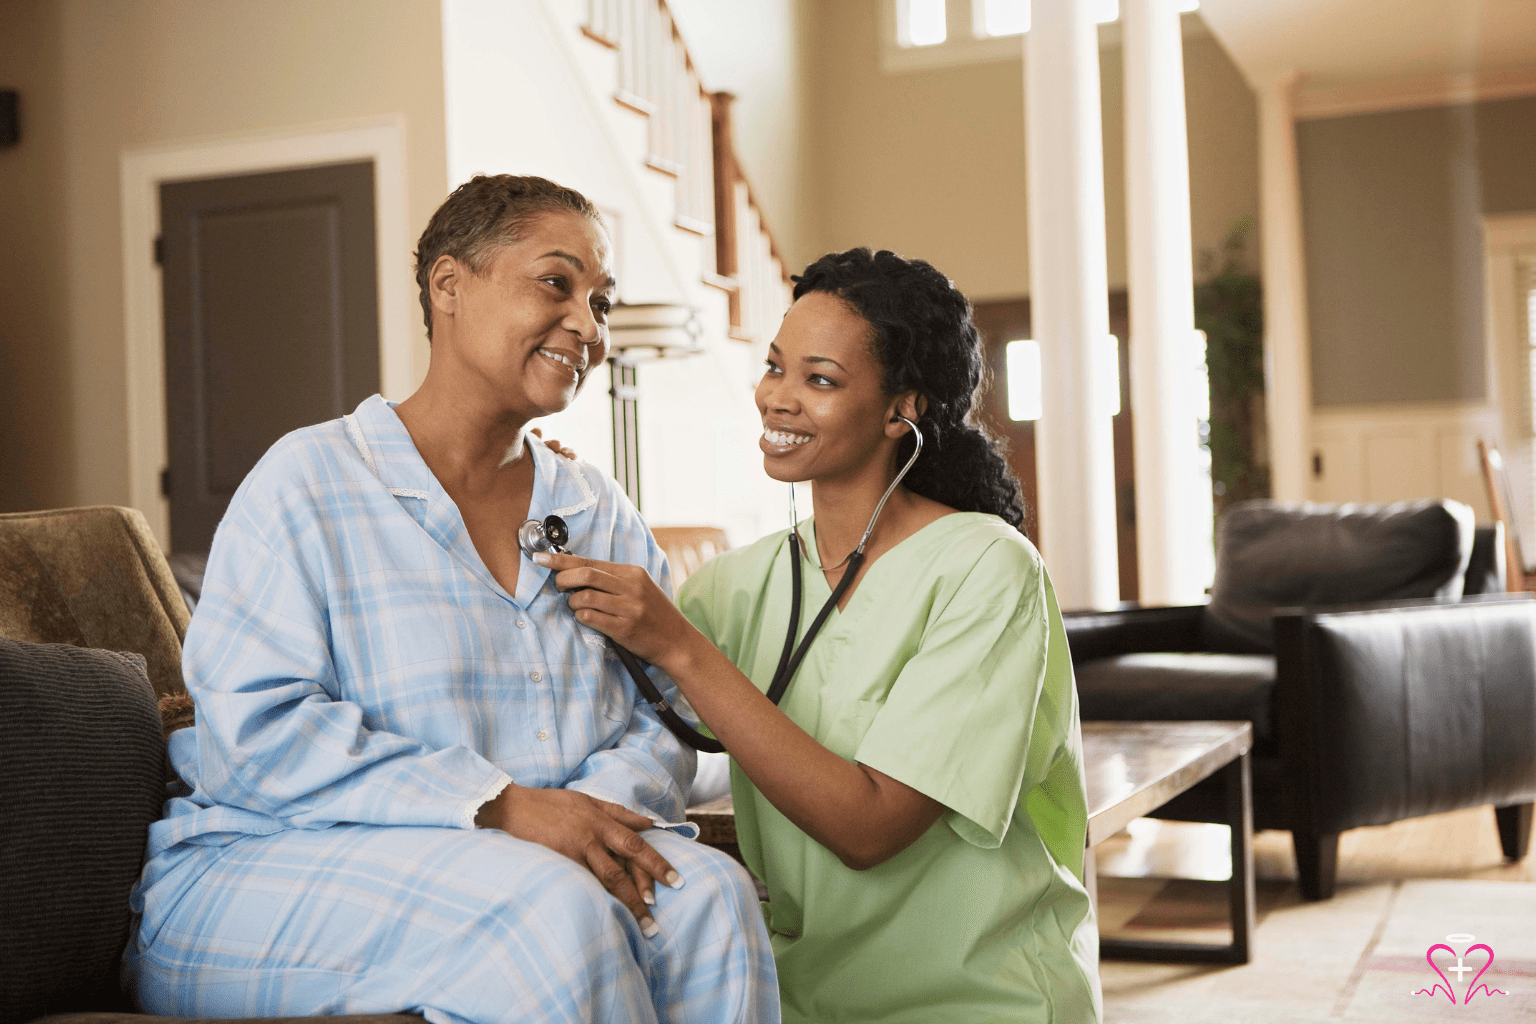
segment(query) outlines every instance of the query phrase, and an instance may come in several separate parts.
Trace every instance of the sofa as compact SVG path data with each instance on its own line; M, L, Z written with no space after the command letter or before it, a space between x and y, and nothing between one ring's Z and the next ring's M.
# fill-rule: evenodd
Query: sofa
M0 687L7 710L0 725L0 1024L193 1024L192 1019L139 1015L119 978L121 957L133 926L127 896L141 869L149 825L161 815L167 775L164 735L191 720L191 703L181 696L180 645L189 618L175 580L140 512L106 506L0 516ZM420 1017L389 1014L331 1017L354 1024L406 1024Z
M1238 719L1253 722L1255 741L1252 757L1254 826L1291 831L1303 897L1329 899L1336 890L1338 835L1350 829L1473 806L1493 805L1504 855L1513 861L1527 856L1536 788L1536 603L1530 594L1501 594L1503 546L1496 530L1475 528L1467 506L1445 500L1381 506L1242 503L1217 524L1217 574L1208 604L1069 613L1065 618L1084 720ZM1159 818L1222 822L1221 792L1204 783L1159 809Z

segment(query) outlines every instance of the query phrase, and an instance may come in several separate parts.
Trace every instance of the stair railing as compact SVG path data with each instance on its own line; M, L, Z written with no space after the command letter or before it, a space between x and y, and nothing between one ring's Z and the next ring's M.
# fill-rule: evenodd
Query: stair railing
M665 0L589 0L584 35L617 52L619 69L614 101L649 118L647 167L676 179L675 226L714 242L704 246L704 282L730 293L730 335L743 341L771 337L789 300L785 264L737 160L731 134L731 93L705 91Z

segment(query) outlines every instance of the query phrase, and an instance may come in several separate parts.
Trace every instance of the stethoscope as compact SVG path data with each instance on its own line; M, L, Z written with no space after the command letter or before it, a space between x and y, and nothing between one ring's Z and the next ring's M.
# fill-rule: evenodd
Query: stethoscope
M801 557L808 557L798 531L794 484L790 485L792 591L790 621L778 665L766 695L775 705L779 704L811 645L835 607L847 591L863 565L867 543L891 494L912 468L923 450L924 438L915 422L898 415L894 418L910 426L916 443L912 454L881 497L856 548L841 561L830 567L816 566L820 572L832 571L846 564L846 570L797 647L794 642L799 630L803 587ZM684 720L654 686L638 656L610 639L609 643L639 690L669 730L687 745L704 752L717 753L726 750L719 741L701 734ZM542 521L529 519L518 530L519 547L529 557L538 552L568 554L569 529L562 518L553 514Z

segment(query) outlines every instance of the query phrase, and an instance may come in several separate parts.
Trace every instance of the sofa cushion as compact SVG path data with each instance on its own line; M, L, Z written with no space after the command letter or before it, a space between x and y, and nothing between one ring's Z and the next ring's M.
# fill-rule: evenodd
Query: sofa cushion
M1141 653L1089 660L1075 667L1081 718L1086 721L1247 720L1253 724L1255 753L1267 753L1273 746L1271 703L1276 674L1275 660L1273 656L1200 653Z
M1271 619L1276 608L1304 606L1313 607L1425 598L1454 600L1461 597L1475 530L1473 510L1458 501L1428 500L1382 505L1294 504L1260 500L1239 503L1223 515L1217 527L1217 566L1203 625L1207 650L1241 653L1267 653L1273 650Z
M0 640L0 869L0 903L4 908L0 939L0 1024L16 1024L49 1012L129 1009L119 989L119 961L130 931L129 892L141 869L149 825L159 816L164 798L165 749L159 712L142 656L79 647Z
M189 616L172 574L142 514L133 508L98 506L0 515L0 637L43 644L59 643L144 655L149 677L158 694L174 693L184 688L181 670L181 643Z

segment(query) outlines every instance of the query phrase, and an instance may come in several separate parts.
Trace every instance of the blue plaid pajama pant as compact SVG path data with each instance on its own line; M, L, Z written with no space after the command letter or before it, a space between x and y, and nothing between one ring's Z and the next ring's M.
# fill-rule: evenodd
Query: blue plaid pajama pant
M659 828L644 834L685 879L681 890L656 885L658 936L646 940L630 912L604 890L587 869L542 846L495 831L403 826L340 825L241 838L225 846L183 844L161 855L179 861L156 885L124 967L145 1010L168 1015L263 1016L391 1012L418 1012L433 1024L490 1024L504 1022L771 1022L780 1019L775 971L751 877L721 852Z

